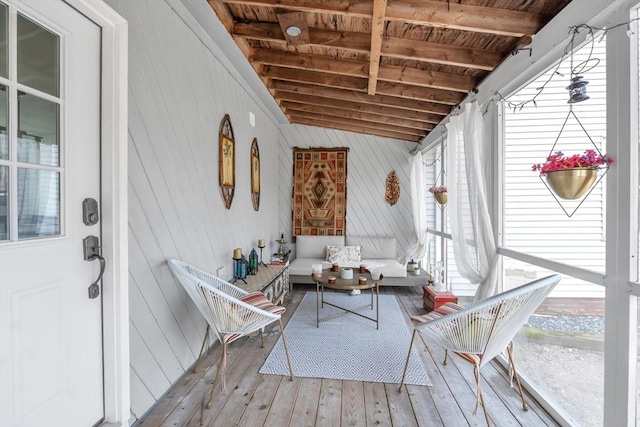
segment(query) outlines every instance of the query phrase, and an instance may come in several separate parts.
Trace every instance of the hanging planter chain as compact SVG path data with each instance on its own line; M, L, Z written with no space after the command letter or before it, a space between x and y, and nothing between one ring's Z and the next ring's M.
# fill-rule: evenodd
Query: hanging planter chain
M432 192L435 199L440 205L442 210L448 201L447 192L439 192L441 193ZM444 167L441 162L441 167L434 181L434 185L430 188L437 187L437 183L441 176L444 180L446 173ZM438 157L439 159L442 155L442 152ZM444 153L444 146L442 151Z
M586 92L586 84L589 82L581 80L583 76L578 76L573 64L574 48L574 40L578 30L575 28L570 43L570 69L571 71L570 84L567 88L570 95L569 102L569 111L566 117L555 141L549 153L548 158L553 155L555 148L570 117L574 118L600 157L603 157L602 153L589 134L573 110L573 103L581 102L590 99ZM574 215L577 210L600 182L609 169L609 164L605 161L604 165L595 169L604 169L603 173L599 177L582 198L570 214L559 199L557 194L549 185L541 174L539 178L547 188L566 215L570 218ZM583 63L580 71L584 71L586 65ZM558 171L552 171L547 173L560 172Z

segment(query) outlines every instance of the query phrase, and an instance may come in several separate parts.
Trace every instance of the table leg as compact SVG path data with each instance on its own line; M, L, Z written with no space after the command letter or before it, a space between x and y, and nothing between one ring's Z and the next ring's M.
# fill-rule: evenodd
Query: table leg
M320 286L319 282L316 282L316 294L317 302L316 300L317 322L317 326L319 329L319 318L320 304L319 300Z
M377 282L375 287L376 291L376 328L378 331L379 327L379 285Z

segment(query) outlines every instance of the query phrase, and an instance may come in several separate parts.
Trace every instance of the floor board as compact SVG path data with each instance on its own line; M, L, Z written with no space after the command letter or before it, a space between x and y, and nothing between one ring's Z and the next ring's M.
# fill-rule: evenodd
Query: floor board
M476 415L472 414L476 400L476 390L472 366L454 356L447 365L443 364L443 349L429 347L420 336L415 339L414 347L422 359L426 370L433 383L432 387L409 385L398 391L398 384L393 384L309 378L296 378L292 381L287 376L265 375L257 373L280 335L279 324L275 324L266 330L265 346L255 337L240 339L229 346L227 381L227 390L223 392L219 384L216 388L212 408L204 408L217 368L222 346L215 344L203 358L196 373L186 372L146 415L137 422L136 426L287 426L472 426L486 426L481 408ZM502 367L493 362L482 368L482 387L493 426L555 426L554 422L530 396L526 397L531 409L524 412L517 389L510 387L508 376ZM382 287L381 293L395 295L410 324L409 316L424 313L422 306L422 289L418 287ZM310 287L298 286L284 298L287 311L283 316L283 324L287 323L307 291L314 291Z

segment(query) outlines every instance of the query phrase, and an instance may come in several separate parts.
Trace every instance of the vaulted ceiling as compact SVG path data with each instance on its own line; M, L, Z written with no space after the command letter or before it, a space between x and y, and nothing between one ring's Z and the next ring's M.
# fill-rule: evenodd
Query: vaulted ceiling
M509 56L530 44L533 36L572 0L565 0L303 0L208 0L210 5L269 90L290 122L419 142L494 69Z

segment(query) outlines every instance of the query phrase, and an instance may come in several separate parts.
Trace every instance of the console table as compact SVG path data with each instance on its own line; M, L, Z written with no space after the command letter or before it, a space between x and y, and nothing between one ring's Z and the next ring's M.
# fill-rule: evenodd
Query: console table
M259 291L264 293L270 301L276 304L281 304L285 296L289 289L289 274L288 265L273 265L269 264L266 268L263 264L260 266L256 275L247 275L246 280L248 284L239 283L234 284L248 292L254 292Z

